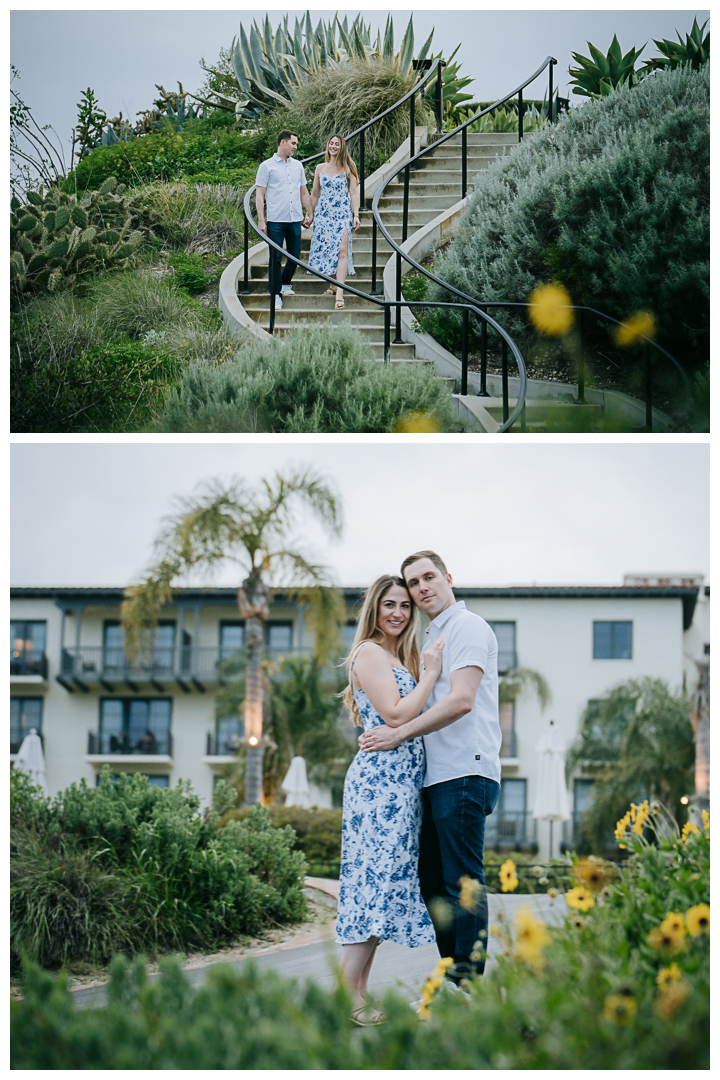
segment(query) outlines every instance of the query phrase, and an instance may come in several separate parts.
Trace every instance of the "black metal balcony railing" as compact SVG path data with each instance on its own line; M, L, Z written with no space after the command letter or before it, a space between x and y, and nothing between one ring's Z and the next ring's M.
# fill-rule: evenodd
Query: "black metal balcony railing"
M237 752L240 742L239 736L235 734L220 736L208 732L206 742L206 756L235 756Z
M27 653L18 657L11 655L10 660L10 675L39 675L47 679L48 663L45 653L35 652L33 653Z
M516 732L513 730L509 732L503 732L502 737L502 742L500 752L500 759L516 758L518 756Z
M83 682L123 680L129 682L144 682L165 679L195 682L229 681L235 676L224 669L230 659L237 655L237 651L212 647L185 646L179 649L164 647L157 648L131 662L122 649L97 646L82 646L78 648L64 648L61 661L61 676ZM265 648L264 659L275 660L282 656L309 655L312 650L295 648L279 649Z
M521 849L537 844L537 823L530 811L508 811L496 809L486 820L485 833L485 846L498 848Z
M88 755L139 755L143 756L160 755L172 756L172 735L169 731L158 735L148 732L136 739L130 739L127 733L98 733L90 731L88 735Z
M11 732L10 753L14 755L18 753L21 745L29 731L27 731L19 735L16 733ZM37 732L41 741L44 752L44 738L42 732ZM13 739L13 733L15 737Z

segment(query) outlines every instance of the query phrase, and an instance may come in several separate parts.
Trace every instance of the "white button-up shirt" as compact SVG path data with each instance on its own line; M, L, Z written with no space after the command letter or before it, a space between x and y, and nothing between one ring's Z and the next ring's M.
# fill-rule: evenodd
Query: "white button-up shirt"
M256 178L257 186L265 188L266 208L266 220L274 222L292 222L302 220L305 215L300 196L300 189L308 184L302 164L291 157L286 159L275 153L272 158L263 161L259 166Z
M445 698L451 691L450 675L459 668L476 666L482 669L483 675L471 712L443 728L423 736L426 754L426 772L424 787L468 775L481 775L500 782L501 770L499 755L502 739L499 723L497 645L495 634L486 621L476 614L467 610L465 603L460 601L447 608L432 620L427 631L427 646L444 635L445 641L442 657L442 670L423 711Z

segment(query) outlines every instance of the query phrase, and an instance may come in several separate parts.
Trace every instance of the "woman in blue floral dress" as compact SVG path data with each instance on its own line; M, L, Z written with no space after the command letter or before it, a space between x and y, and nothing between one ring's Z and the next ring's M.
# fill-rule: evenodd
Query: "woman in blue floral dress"
M360 227L358 171L342 136L334 135L327 143L325 161L316 167L311 195L313 232L308 264L316 269L344 284L346 276L355 274L352 259L352 231ZM335 310L344 309L343 289L331 286L324 295L336 294Z
M358 753L347 771L344 789L340 886L336 940L343 945L341 969L355 996L355 1022L367 1022L364 1009L369 974L378 943L387 939L413 947L436 941L433 926L420 892L417 868L425 760L422 737L404 741L395 749L382 754ZM443 638L424 652L425 673L419 679L418 615L402 578L384 575L372 584L366 594L353 646L348 657L349 681L344 697L356 724L367 731L380 724L398 726L420 715L440 672Z

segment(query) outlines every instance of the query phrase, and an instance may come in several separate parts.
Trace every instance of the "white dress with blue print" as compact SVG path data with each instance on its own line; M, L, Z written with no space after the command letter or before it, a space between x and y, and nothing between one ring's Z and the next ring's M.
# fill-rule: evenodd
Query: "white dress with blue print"
M391 751L372 753L359 752L348 769L344 787L340 884L336 941L344 944L364 942L373 937L415 947L436 941L430 916L420 893L418 874L419 839L422 816L421 796L425 769L424 741L419 737L407 740ZM361 688L353 694L366 732L384 722ZM401 696L407 696L417 683L405 668L393 668Z
M308 264L328 276L335 277L343 232L348 231L348 276L355 274L352 259L352 236L353 214L346 174L342 172L335 176L329 176L319 173L321 194L315 209L311 247L308 259Z

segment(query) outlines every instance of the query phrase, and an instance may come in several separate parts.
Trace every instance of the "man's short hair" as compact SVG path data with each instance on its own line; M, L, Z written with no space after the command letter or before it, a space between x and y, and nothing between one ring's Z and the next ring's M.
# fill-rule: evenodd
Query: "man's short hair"
M448 573L445 563L436 552L429 550L423 550L406 557L401 566L401 576L405 579L405 571L406 567L423 558L429 558L445 577Z
M283 141L287 141L294 137L298 137L296 133L291 131L287 129L283 129L283 130L279 132L277 139L278 146Z

